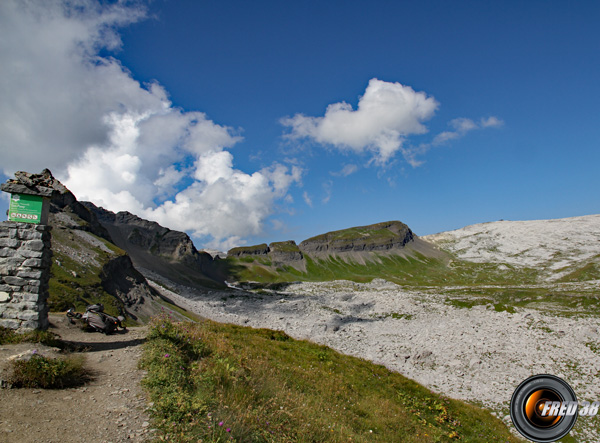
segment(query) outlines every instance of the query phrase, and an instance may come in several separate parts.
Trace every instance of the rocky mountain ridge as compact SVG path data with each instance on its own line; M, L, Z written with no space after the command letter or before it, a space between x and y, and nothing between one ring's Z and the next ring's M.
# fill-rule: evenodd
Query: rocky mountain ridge
M224 287L225 276L224 265L207 253L196 249L190 237L185 233L169 229L153 221L148 221L126 211L115 213L94 205L90 202L83 202L84 206L97 217L101 225L109 234L116 245L127 252L134 264L142 273L146 270L168 276L171 281L194 287Z
M446 254L430 244L418 238L406 224L398 221L389 221L370 225L354 227L325 233L305 240L298 245L292 240L252 246L236 247L227 252L228 260L236 265L231 268L237 271L236 280L276 281L317 280L341 278L356 272L356 266L362 267L357 274L365 274L363 278L383 277L388 271L393 273L392 268L403 267L402 263L397 260L401 258L407 262L412 260L441 261L447 260ZM382 273L369 268L381 263L382 258L392 259L382 269Z
M366 226L362 226L336 231L330 232L307 239L301 242L299 246L300 250L306 253L313 254L323 254L371 251L388 251L394 249L401 249L410 243L415 241L416 237L410 228L402 222L396 221L389 221Z
M46 169L38 175L20 171L15 174L15 179L8 180L10 186L43 187L50 199L48 222L52 228L51 248L53 254L49 287L49 306L52 311L64 311L73 307L81 313L90 304L103 303L107 312L114 315L120 314L139 322L145 322L149 317L158 313L164 305L160 296L148 283L144 276L135 268L128 254L122 249L115 245L111 234L100 222L96 214L76 198L72 192L58 180Z

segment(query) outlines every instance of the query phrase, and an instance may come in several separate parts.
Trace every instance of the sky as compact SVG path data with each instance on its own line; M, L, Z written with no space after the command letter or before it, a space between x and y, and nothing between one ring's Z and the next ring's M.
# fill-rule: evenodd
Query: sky
M316 1L158 0L150 1L34 0L2 0L0 6L0 180L5 181L18 170L38 172L47 167L79 198L116 212L125 210L190 235L196 246L226 250L234 246L292 239L299 241L324 232L397 219L422 236L488 221L562 218L599 213L600 197L600 3L595 1ZM9 207L7 194L0 201L1 214Z

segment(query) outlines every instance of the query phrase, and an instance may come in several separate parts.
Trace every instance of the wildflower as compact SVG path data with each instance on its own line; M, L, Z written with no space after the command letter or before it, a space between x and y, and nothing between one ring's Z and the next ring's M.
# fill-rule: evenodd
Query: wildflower
M32 354L37 354L38 353L37 349L34 349L32 352Z
M231 429L229 428L227 428L226 431L226 432L230 433L228 432L231 432Z
M221 420L218 424L221 428L224 424L223 420L222 422Z
M165 358L169 358L170 357L170 353L169 355L168 353L164 355Z

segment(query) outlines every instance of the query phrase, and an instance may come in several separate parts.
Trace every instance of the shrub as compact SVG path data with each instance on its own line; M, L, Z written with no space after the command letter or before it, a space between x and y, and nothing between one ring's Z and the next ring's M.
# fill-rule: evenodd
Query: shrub
M62 388L80 385L86 382L89 378L89 373L83 366L84 361L83 356L73 356L62 359L47 358L39 354L33 354L29 360L17 360L10 363L11 374L8 381L13 387L36 388Z

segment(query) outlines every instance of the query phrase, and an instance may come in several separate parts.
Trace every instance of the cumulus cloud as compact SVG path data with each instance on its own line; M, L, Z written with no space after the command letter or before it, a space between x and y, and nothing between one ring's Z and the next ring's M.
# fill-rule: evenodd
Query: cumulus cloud
M186 112L173 106L164 88L157 83L142 85L115 58L99 55L101 50L114 50L120 47L119 28L145 18L145 10L136 3L101 4L90 0L64 0L29 1L5 0L0 3L0 146L3 173L10 175L16 170L38 171L47 166L81 199L86 199L114 211L127 210L175 229L187 231L206 240L209 246L226 248L243 242L243 238L260 233L267 218L274 210L276 199L286 198L289 187L301 181L302 169L275 164L250 174L236 169L233 155L227 150L243 139L237 129L217 124L200 112Z
M344 151L358 153L371 152L373 161L380 166L389 165L389 161L399 151L407 163L414 167L420 166L424 161L420 158L432 148L460 138L473 130L503 126L503 121L493 116L476 121L466 118L456 118L449 122L450 130L437 134L431 142L412 145L406 141L411 137L428 132L424 123L432 117L440 105L435 99L424 92L416 92L409 86L374 79L370 80L364 94L359 100L356 111L350 104L343 102L329 105L323 117L313 117L299 114L281 119L280 123L289 129L285 136L292 140L306 139ZM358 168L354 165L345 165L340 171L330 172L332 176L341 177L354 173Z
M370 80L364 94L360 99L356 111L350 104L343 102L329 105L323 117L311 117L300 114L282 119L280 123L289 128L288 138L294 139L307 138L321 144L330 145L341 150L348 150L358 153L367 151L372 153L377 163L384 164L398 151L402 149L406 137L415 134L422 134L428 131L422 123L432 117L439 105L433 97L429 97L423 92L415 92L410 86L382 81L374 78Z

